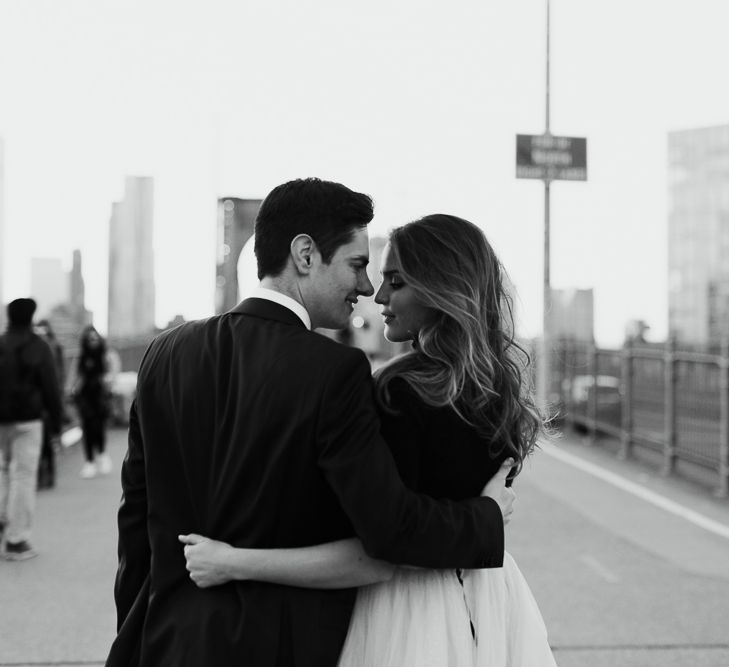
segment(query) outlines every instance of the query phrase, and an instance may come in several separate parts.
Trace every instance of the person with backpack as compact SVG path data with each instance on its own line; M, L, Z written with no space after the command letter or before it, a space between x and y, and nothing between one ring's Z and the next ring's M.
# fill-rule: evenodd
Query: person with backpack
M7 305L8 327L0 339L0 552L6 560L26 560L37 555L30 543L34 514L37 472L43 433L43 416L47 413L52 436L57 439L61 426L62 404L52 351L46 342L32 331L32 319L37 306L33 299L21 298L13 301Z

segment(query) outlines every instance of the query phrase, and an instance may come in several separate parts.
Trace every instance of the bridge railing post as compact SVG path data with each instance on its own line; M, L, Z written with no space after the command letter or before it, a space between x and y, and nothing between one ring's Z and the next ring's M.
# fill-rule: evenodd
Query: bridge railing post
M725 498L729 496L729 337L723 337L721 345L719 368L720 378L719 382L720 390L720 429L719 452L719 483L715 492L716 497Z
M669 475L674 471L676 459L676 443L677 437L676 424L677 420L676 401L676 381L677 377L676 368L676 338L671 334L667 339L664 357L664 442L662 474Z
M623 460L629 458L631 453L633 434L633 347L631 338L627 338L621 354L621 386L622 390L621 403L621 444L618 457Z

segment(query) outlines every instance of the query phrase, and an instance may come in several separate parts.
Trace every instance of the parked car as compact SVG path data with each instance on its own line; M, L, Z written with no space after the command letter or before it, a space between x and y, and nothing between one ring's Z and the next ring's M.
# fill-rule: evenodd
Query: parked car
M620 378L614 376L600 375L596 378L592 375L578 375L571 378L565 378L562 383L563 395L568 396L572 413L569 417L575 425L575 429L582 432L587 431L586 421L592 409L591 405L595 391L597 392L597 421L619 427L621 423L621 403L622 399L620 382Z
M573 403L587 402L588 398L595 383L595 379L593 375L577 375L571 378L565 378L561 384L565 393L571 392L571 398ZM597 378L598 396L610 397L612 401L616 395L619 399L620 383L620 379L614 376L598 375Z

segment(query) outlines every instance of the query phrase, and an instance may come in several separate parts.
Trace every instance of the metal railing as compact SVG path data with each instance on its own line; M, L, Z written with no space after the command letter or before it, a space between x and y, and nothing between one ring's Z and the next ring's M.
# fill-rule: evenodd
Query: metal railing
M686 461L716 472L718 479L715 496L729 497L729 341L725 341L716 353L709 353L679 350L672 338L663 346L639 346L628 343L619 350L600 349L591 345L562 342L554 347L552 397L560 403L558 413L566 422L586 430L593 439L599 433L607 433L620 441L619 457L628 459L636 445L650 448L662 455L662 474L669 475L674 471L678 461Z

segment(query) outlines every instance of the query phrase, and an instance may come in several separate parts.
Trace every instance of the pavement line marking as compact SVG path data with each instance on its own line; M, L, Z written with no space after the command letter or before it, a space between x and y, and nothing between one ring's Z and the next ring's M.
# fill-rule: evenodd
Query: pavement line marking
M725 650L729 649L729 644L725 644L721 643L717 644L708 643L700 644L684 643L686 644L666 643L668 644L627 644L605 645L550 645L551 651L565 651L572 652L585 651L589 652L594 651L636 651L697 650Z
M602 578L611 583L620 583L620 578L596 559L596 558L588 554L583 554L578 557L579 559L594 571Z
M705 516L663 496L647 489L616 474L559 449L555 446L548 443L540 443L539 447L542 451L550 456L596 477L644 500L697 526L724 538L729 540L729 526Z

